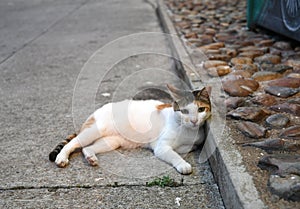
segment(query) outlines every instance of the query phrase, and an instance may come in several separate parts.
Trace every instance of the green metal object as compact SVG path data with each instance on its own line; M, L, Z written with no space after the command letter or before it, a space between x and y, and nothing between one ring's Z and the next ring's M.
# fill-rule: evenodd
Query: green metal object
M300 0L247 0L247 24L248 28L252 29L256 27L256 26L260 26L268 29L278 33L296 40L300 42Z
M247 24L248 28L253 28L255 25L255 23L258 18L259 17L264 5L265 1L263 0L247 0Z

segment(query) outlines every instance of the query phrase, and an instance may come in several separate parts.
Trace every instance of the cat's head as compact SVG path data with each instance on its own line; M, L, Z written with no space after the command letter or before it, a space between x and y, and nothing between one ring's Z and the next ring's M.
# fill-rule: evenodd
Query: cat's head
M211 106L208 92L206 87L199 90L190 91L188 90L184 90L178 89L171 85L167 85L168 88L173 99L173 108L178 118L185 127L195 129L199 128L199 126L203 125L206 120L210 117L211 113Z

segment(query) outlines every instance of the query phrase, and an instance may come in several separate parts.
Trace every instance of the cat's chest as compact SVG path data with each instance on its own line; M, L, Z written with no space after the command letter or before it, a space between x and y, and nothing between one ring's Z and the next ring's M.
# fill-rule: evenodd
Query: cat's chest
M199 144L202 143L204 137L203 136L203 130L201 126L199 130L197 130L184 128L182 127L177 127L175 128L167 129L164 135L163 134L161 139L170 145L175 149L182 149L179 147L190 147L195 144Z
M193 150L198 146L204 141L204 137L202 133L203 129L201 128L200 127L199 131L189 130L183 131L174 139L173 146L176 152L181 153L187 153Z

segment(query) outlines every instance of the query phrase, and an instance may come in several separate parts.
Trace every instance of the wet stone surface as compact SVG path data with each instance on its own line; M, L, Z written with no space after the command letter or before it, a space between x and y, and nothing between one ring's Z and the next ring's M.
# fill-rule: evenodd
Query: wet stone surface
M277 175L270 175L269 183L268 184L270 191L274 194L284 198L284 199L289 200L296 201L300 201L300 176L296 175L289 175L285 177L281 177Z
M265 140L251 143L247 143L243 144L243 147L249 146L252 147L256 147L264 150L268 153L273 153L273 151L284 151L295 152L299 150L300 150L300 143L299 143L296 141L281 139L280 138L274 139L270 138Z
M283 102L283 103L271 106L270 109L277 112L282 112L289 113L296 116L300 116L300 105L292 103L287 102Z
M225 104L228 110L229 109L236 109L238 107L243 105L245 101L244 98L240 97L230 97L225 100Z
M259 162L259 166L263 169L267 169L268 170L273 174L284 176L289 174L293 174L300 175L300 157L299 155L295 155L291 156L292 155L279 154L278 154L271 156L271 155L261 158Z
M256 107L238 107L238 108L227 113L227 116L231 117L235 119L238 119L251 121L256 122L261 120L268 114L262 108Z
M266 94L261 94L259 95L258 95L253 98L252 97L252 101L255 105L256 104L263 106L268 107L277 103L277 101L273 96Z
M297 126L292 126L288 128L281 132L279 136L283 138L291 139L300 140L300 125L295 125Z
M300 95L299 91L300 85L300 44L268 33L258 28L255 33L246 29L246 1L208 0L189 0L185 1L177 0L164 0L170 11L170 18L173 20L178 33L187 47L193 51L201 50L207 57L207 61L203 65L207 78L200 78L204 80L220 76L224 90L226 93L225 104L227 108L227 118L230 128L239 134L236 140L242 144L248 143L249 146L236 145L241 152L247 168L254 177L255 183L263 199L270 208L297 208L298 205L290 201L284 201L283 199L294 201L293 194L287 196L276 186L274 181L269 181L270 175L261 171L259 167L252 165L257 163L257 159L265 155L266 151L275 155L283 151L290 159L300 153L297 137L299 133L297 128L300 124ZM294 183L289 182L290 178L286 178L287 183L282 180L275 183L298 193L294 186ZM267 130L266 139L258 139L257 133L260 128ZM290 161L281 161L280 168L284 168L284 165L288 165ZM193 58L194 65L199 65L202 61ZM279 195L278 199L274 199L274 195ZM300 176L299 172L293 175Z
M274 114L272 115L267 118L266 117L266 122L267 126L272 127L270 128L280 129L286 127L290 120L289 119L286 115L282 114Z
M255 91L259 86L259 83L252 79L245 78L241 77L237 77L234 79L229 79L223 82L223 87L225 92L226 92L231 96L245 97L249 95Z
M248 137L257 139L265 137L266 133L267 130L263 127L255 123L251 122L241 122L237 124L237 129L243 133L244 135Z
M272 80L282 77L282 75L278 73L270 71L261 71L254 73L252 76L253 79L257 81L265 81Z
M284 77L286 78L282 78L272 81L271 80L268 84L268 86L278 86L292 88L299 88L300 86L300 78L298 78Z
M275 96L285 98L292 96L298 93L299 91L300 93L300 88L292 88L276 86L268 86L270 87L266 87L265 90L268 93Z

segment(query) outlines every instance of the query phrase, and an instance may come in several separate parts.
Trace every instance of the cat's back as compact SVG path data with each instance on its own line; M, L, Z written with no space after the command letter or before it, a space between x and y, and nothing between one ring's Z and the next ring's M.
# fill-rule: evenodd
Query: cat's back
M157 106L163 104L161 101L155 100L125 100L121 101L109 103L108 103L104 105L97 110L96 110L94 114L96 115L109 114L121 114L123 115L124 113L128 114L137 115L145 113L154 112L158 111Z
M131 141L135 141L141 143L146 143L153 140L157 139L163 129L165 125L166 119L166 110L162 111L156 108L157 106L163 104L163 103L157 100L125 100L120 102L110 103L103 106L97 110L94 114L95 119L98 127L101 127L101 131L105 132L106 135L116 134L121 136Z

